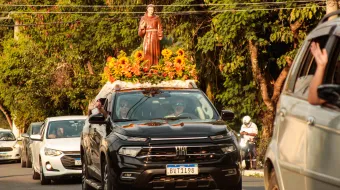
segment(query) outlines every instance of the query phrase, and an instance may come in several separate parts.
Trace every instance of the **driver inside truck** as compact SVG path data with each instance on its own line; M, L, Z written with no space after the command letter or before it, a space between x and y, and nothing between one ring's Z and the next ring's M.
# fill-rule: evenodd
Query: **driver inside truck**
M177 117L181 115L184 111L186 107L187 106L185 101L182 99L178 98L173 102L172 109L173 107L173 112L169 115L165 117Z

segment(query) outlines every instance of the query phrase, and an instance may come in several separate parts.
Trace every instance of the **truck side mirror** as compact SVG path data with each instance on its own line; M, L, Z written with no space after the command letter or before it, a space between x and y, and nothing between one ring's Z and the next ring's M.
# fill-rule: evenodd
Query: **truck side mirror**
M92 124L106 124L106 119L102 113L98 113L98 114L91 115L89 119L89 123Z
M222 120L226 121L230 121L234 119L234 113L232 111L226 110L222 110L222 115L221 113Z
M318 97L325 100L328 103L335 105L335 106L340 107L340 85L334 84L323 84L319 86L317 90L318 94Z

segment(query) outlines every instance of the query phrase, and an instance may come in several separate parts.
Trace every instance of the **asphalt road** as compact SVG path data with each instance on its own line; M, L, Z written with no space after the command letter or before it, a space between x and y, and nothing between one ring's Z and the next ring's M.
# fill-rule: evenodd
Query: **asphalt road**
M14 163L0 163L0 189L13 190L71 190L81 190L81 185L80 180L52 182L52 185L44 186L40 185L40 181L32 179L32 168L21 168L20 164ZM243 190L264 190L263 182L263 178L243 177Z

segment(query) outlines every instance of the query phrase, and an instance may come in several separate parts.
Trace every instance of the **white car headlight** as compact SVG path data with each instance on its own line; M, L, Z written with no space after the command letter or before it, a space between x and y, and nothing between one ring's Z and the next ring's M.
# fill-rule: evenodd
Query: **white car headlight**
M140 152L142 148L140 147L123 147L119 149L119 154L122 155L134 157L136 157L139 152Z
M221 150L222 148L222 151L226 154L231 152L236 151L236 147L233 145L222 145Z
M46 148L44 149L45 155L50 156L58 156L62 154L62 151L58 150L50 149L51 148Z
M120 139L128 141L143 142L144 142L148 139L147 138L135 137L129 137L115 132L114 134L120 138Z

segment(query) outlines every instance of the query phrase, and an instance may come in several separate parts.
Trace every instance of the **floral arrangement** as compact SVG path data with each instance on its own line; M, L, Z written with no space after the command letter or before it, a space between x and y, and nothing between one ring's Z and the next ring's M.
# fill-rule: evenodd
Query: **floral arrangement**
M158 65L154 65L150 67L150 68L146 66L147 60L144 59L143 51L138 50L132 53L132 56L129 56L124 52L122 50L116 58L110 56L107 59L106 65L104 69L103 78L104 82L110 81L112 83L117 80L125 81L130 82L144 82L159 83L160 81L175 80L185 80L190 79L197 80L197 73L195 64L189 60L184 50L180 48L175 53L169 49L163 49L161 53L162 57L159 61Z

